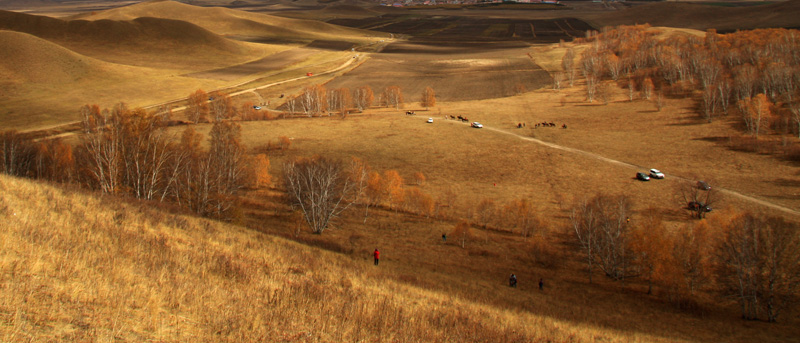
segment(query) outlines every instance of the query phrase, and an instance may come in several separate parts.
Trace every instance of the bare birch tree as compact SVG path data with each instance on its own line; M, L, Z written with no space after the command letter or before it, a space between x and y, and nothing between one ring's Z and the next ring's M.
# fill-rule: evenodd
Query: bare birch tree
M363 175L354 178L349 169L341 162L322 157L314 157L312 158L299 158L287 163L284 168L284 181L289 197L290 204L302 211L304 219L313 233L320 234L330 226L332 220L336 218L353 203L363 188Z

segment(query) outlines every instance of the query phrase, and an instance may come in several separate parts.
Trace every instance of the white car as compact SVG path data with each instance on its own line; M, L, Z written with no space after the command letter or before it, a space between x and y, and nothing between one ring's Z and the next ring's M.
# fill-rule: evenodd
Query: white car
M253 109L257 110L261 110L261 107L259 106L253 106Z
M474 128L483 128L483 125L481 123L477 122L474 122L470 125Z
M433 123L433 118L428 118L427 121L427 123Z
M657 169L650 169L650 171L649 175L651 178L658 179L663 179L665 176L662 172Z

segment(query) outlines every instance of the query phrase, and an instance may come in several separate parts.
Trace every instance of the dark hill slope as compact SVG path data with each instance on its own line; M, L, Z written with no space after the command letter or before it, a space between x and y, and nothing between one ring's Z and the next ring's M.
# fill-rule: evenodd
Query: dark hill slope
M770 28L782 27L787 28L800 28L800 0L791 0L784 2L754 6L728 7L689 3L660 2L646 5L636 6L626 10L587 16L586 19L599 27L648 23L654 26L663 26L689 28L703 30L713 28L719 31L731 31L739 29Z
M231 53L241 53L244 48L237 43L224 38L191 23L176 20L157 18L139 18L129 21L105 20L92 21L78 20L67 21L44 16L38 16L6 11L0 11L0 29L4 29L32 34L38 37L59 42L80 42L86 44L100 44L110 47L124 46L128 48L141 49L151 49L161 47L173 49L190 47L195 48L210 49L216 52Z

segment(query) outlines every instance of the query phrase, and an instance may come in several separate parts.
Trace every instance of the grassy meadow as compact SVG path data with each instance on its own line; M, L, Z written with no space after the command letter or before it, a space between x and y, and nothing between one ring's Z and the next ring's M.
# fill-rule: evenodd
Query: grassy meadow
M242 142L250 153L268 154L273 185L241 191L237 210L225 221L197 217L174 204L140 201L88 191L76 185L57 185L0 175L0 342L76 341L80 342L143 341L274 342L799 342L798 312L793 308L777 323L739 320L736 300L714 292L697 292L688 308L667 300L671 290L658 287L649 295L643 278L614 281L597 272L591 284L569 226L573 204L597 194L627 194L633 203L632 226L644 225L642 212L655 209L671 231L695 225L677 190L688 182L705 179L722 193L709 217L745 211L798 219L799 167L778 151L753 153L732 149L732 138L741 134L739 118L720 116L709 124L698 115L696 98L667 95L662 109L637 93L631 101L624 85L606 81L606 98L587 103L584 80L552 90L552 80L568 47L580 52L587 45L509 43L441 46L318 22L215 7L203 8L170 1L155 1L65 18L91 25L152 27L136 18L156 16L158 25L191 29L192 35L113 51L96 43L109 37L46 38L22 31L0 30L0 119L4 127L27 130L47 129L75 144L78 128L61 125L78 120L78 107L91 102L107 108L122 100L132 107L185 106L185 97L198 88L230 90L237 108L246 102L264 104L277 115L279 106L310 84L352 89L369 84L378 95L388 84L401 86L406 101L396 109L378 105L347 116L328 115L241 122ZM344 160L357 157L378 173L394 169L405 179L405 189L419 189L438 203L431 217L403 208L353 206L320 235L312 234L287 204L281 179L285 161L315 155ZM475 218L479 202L490 199L499 206L522 199L529 201L539 223L530 236L504 227L481 226ZM348 17L361 19L380 15L381 11L332 6L329 10L283 13L302 18ZM664 171L666 179L639 183L633 176L654 167ZM420 106L421 90L429 85L439 94L436 106ZM462 219L472 223L463 245L451 232ZM764 135L763 141L790 146L800 143L796 137ZM703 35L699 30L657 28L665 34ZM449 117L461 115L485 125L481 130ZM212 124L202 123L190 126L207 137ZM372 266L373 249L381 249L381 266ZM217 54L189 49L196 45L228 52ZM519 288L507 287L511 272L520 278ZM275 148L281 136L292 142L286 150ZM169 128L176 140L187 125ZM556 127L535 127L540 122L553 122ZM172 119L187 119L179 108ZM424 182L414 182L417 172L424 175ZM597 14L596 23L612 19Z
M521 239L487 232L468 249L439 242L437 224L388 211L368 226L359 225L360 220L348 220L348 227L326 232L322 237L338 242L346 234L354 248L350 253L328 251L237 226L171 213L165 208L0 176L0 218L2 286L0 301L0 335L3 341L189 341L436 341L608 341L633 342L728 341L786 341L789 337L772 331L787 326L755 322L744 325L715 310L698 317L686 314L632 291L622 292L605 281L591 287L568 267L551 270L524 263L525 243ZM506 264L518 264L521 283L517 290L505 286ZM374 267L368 255L374 245L383 250L381 266ZM546 281L545 291L536 290L533 280L541 275ZM264 223L263 231L281 231L280 224Z

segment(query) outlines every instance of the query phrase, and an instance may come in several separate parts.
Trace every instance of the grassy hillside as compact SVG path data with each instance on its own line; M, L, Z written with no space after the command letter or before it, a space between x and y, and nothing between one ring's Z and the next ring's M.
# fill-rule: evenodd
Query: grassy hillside
M165 213L154 207L84 194L0 176L0 278L3 291L0 297L0 337L4 342L65 340L74 341L114 340L143 341L257 341L539 341L598 340L651 342L665 340L645 333L629 333L582 325L549 316L545 310L513 306L495 306L481 297L466 298L460 294L447 294L415 287L395 279L393 266L374 267L363 259L324 251L220 223Z
M197 88L221 83L208 80L203 81L170 75L156 69L119 65L98 60L94 58L79 54L46 40L28 34L11 31L0 31L0 75L4 77L0 81L0 115L4 127L21 129L38 127L77 120L79 107L88 103L98 103L107 108L122 100L138 107L170 99L173 92L182 90L187 94Z
M361 41L366 42L367 38L376 36L368 31L347 28L312 20L291 19L218 7L209 8L193 6L173 1L156 1L142 3L100 12L82 15L75 18L91 20L109 19L118 20L130 20L141 17L153 17L178 20L189 22L221 35L268 38L278 41L308 42L319 39L330 40Z
M174 69L201 70L249 60L262 55L264 48L251 46L240 42L229 40L191 23L175 20L145 17L128 20L102 20L96 21L74 20L68 21L47 17L4 11L0 11L0 29L24 32L59 44L79 53L114 63Z

